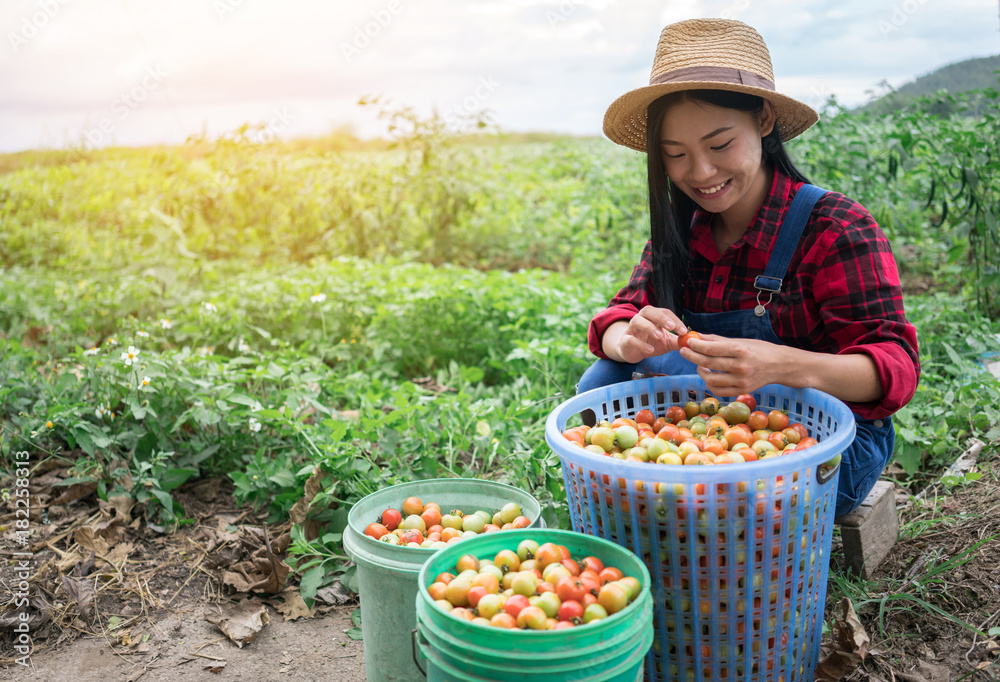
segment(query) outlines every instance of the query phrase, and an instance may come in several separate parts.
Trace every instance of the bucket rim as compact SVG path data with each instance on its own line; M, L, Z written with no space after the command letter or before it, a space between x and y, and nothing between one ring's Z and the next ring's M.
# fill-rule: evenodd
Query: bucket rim
M814 447L784 455L752 462L728 464L722 467L705 467L632 462L593 453L572 444L562 434L569 417L588 409L596 402L608 402L632 396L666 390L699 391L710 395L704 382L699 375L678 375L632 380L593 389L567 399L554 408L546 419L545 438L549 446L563 460L583 469L631 479L662 483L737 482L755 478L766 478L786 473L794 469L807 469L832 460L850 446L856 436L856 418L846 404L830 395L812 388L794 389L776 384L765 385L752 393L761 402L760 397L773 395L796 400L812 406L818 405L844 427L825 437ZM735 398L720 398L720 403L731 402Z

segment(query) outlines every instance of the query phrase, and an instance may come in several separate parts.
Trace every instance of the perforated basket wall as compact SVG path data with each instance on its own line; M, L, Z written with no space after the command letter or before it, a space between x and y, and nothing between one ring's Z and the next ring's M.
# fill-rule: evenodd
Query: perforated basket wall
M561 436L574 417L590 409L598 421L633 416L644 407L661 416L669 406L707 397L704 384L698 375L635 380L593 390L566 400L548 416L545 439L561 459L573 530L605 538L632 550L647 565L652 581L655 638L646 663L648 680L811 680L819 656L840 455L854 441L855 418L844 403L820 391L768 385L753 394L761 410L779 409L805 425L819 444L799 452L749 463L714 466L688 466L630 462L589 452Z

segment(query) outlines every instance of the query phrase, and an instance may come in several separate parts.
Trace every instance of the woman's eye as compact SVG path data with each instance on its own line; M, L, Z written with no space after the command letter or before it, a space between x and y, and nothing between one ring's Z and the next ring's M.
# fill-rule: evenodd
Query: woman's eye
M685 155L681 154L673 155L669 154L665 154L666 157L672 159L678 159L683 157Z
M725 143L721 145L710 148L714 151L719 151L724 149L729 146L729 144L733 141L731 140L730 140Z

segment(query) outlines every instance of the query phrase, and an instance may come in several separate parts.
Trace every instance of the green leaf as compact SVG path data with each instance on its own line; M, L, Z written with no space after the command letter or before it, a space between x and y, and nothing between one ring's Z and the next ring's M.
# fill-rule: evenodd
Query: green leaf
M361 629L356 627L348 630L345 633L350 639L355 640L363 640L363 634Z
M168 491L176 489L190 478L198 473L198 469L184 468L175 468L167 471L161 477L159 483L162 490Z
M284 419L284 414L278 410L272 409L263 409L254 413L259 417L273 419Z
M362 619L361 612L360 608L355 608L352 612L350 617L353 624L357 627L361 627L362 623Z
M301 596L305 599L310 599L314 598L322 583L325 573L325 569L322 563L309 569L302 577L300 581L300 590Z

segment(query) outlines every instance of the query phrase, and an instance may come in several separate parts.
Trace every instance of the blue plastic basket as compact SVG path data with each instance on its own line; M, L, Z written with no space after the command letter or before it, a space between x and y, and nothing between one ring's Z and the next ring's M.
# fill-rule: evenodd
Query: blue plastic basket
M819 443L807 449L771 459L719 466L686 466L631 462L586 451L561 435L575 416L590 410L599 421L633 416L643 408L662 416L668 407L708 397L704 382L696 375L635 380L588 391L561 403L546 420L546 440L562 462L573 530L609 539L633 551L648 567L652 582L655 638L646 663L648 680L812 680L819 656L839 469L839 455L854 441L855 417L843 402L817 390L768 385L753 393L760 410L785 410L791 421L801 422Z

